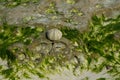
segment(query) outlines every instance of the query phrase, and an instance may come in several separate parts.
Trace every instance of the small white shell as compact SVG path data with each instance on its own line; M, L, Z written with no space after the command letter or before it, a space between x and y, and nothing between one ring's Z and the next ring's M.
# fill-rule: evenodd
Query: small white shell
M47 31L47 35L48 39L55 41L56 40L60 40L62 37L62 32L59 30L55 28L53 29L51 29Z

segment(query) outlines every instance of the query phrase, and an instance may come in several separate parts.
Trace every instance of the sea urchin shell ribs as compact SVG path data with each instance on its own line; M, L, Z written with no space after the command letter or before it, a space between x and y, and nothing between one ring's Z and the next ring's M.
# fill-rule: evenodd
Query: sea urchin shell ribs
M55 28L53 29L51 29L47 31L47 35L46 33L48 39L53 41L60 40L62 37L62 32L59 30Z

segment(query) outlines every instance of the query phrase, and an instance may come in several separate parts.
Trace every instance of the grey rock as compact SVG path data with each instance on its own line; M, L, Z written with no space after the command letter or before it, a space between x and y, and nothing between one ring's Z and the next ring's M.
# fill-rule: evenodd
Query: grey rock
M31 25L38 24L42 23L42 24L55 26L59 24L64 25L62 26L67 26L71 28L76 28L80 30L83 30L87 28L84 28L88 26L88 22L93 14L100 14L104 13L105 15L109 17L113 17L117 15L119 15L120 11L120 5L119 7L120 1L120 0L74 0L76 1L75 4L69 4L65 2L67 1L53 0L55 1L43 0L45 1L40 1L36 4L28 4L24 6L25 5L20 5L16 7L12 8L5 7L3 4L0 4L0 17L5 16L6 16L6 21L7 19L8 24L21 25L26 24ZM55 2L55 10L58 11L59 14L47 14L45 11L49 8L49 4L52 2ZM84 14L80 16L76 13L71 13L72 8L73 9L76 9L81 12ZM66 19L72 19L72 21L70 22L66 22ZM0 19L0 26L2 22Z

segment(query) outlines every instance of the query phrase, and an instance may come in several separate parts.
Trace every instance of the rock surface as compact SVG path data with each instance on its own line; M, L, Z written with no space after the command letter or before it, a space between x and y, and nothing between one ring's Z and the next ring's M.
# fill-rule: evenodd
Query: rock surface
M41 23L48 26L55 26L60 24L64 26L67 26L73 28L77 28L82 30L86 29L88 22L93 14L102 14L102 13L109 17L112 17L118 15L120 12L120 0L74 0L76 1L72 3L62 0L55 0L51 1L47 0L40 0L38 3L34 4L20 5L12 8L6 7L1 3L0 6L0 17L6 17L6 22L7 20L8 24L12 24L21 25L25 24L30 25L39 24ZM0 25L2 22L3 21L0 21Z
M75 2L71 3L70 2L66 2L66 0L40 0L38 3L34 4L21 5L11 8L4 6L1 2L0 5L0 25L2 25L2 19L6 20L8 24L17 25L37 25L41 24L45 25L45 27L57 26L60 27L58 25L66 26L72 28L76 28L80 30L84 30L86 29L90 19L91 19L91 16L95 14L100 15L103 13L105 16L110 17L115 17L115 16L120 14L120 0L75 0ZM111 80L110 77L111 79L110 75L106 74L104 75L105 72L104 71L99 74L95 74L90 72L83 71L85 72L78 75L80 76L74 76L72 72L68 70L64 69L62 74L55 74L49 75L50 79L53 80L81 80L85 78L87 74L87 76L91 79L88 80L98 79L96 78L103 77L109 77L109 80ZM40 40L34 40L32 44L28 46L29 49L35 53L37 53L35 58L39 58L39 55L37 55L41 53L44 54L49 53L52 47L51 41L43 38ZM60 43L56 43L54 44L55 50L56 53L60 52L62 53L66 46L64 44ZM0 60L0 65L4 65L7 69L7 65L6 61L4 61ZM41 80L34 76L33 75L33 79L30 80L36 79L34 80ZM72 46L72 47L70 46L70 49L72 49L76 48ZM69 41L65 40L67 41L64 42L69 44ZM3 77L0 77L1 80L2 80ZM55 5L53 6L51 8L51 5ZM115 36L117 37L118 35L116 34ZM34 58L33 60L35 60ZM51 4L52 3L54 4Z

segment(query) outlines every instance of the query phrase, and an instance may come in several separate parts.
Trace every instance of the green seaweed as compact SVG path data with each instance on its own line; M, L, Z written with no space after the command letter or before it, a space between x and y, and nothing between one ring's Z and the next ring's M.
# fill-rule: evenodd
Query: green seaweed
M105 68L108 69L108 73L112 74L115 76L120 76L119 74L120 72L120 47L120 38L119 36L116 40L115 38L115 34L118 33L119 33L120 29L120 16L119 16L115 18L106 18L104 15L100 16L96 16L96 15L92 17L92 20L91 20L87 31L81 32L80 31L76 29L72 29L65 26L61 28L62 34L63 32L63 37L66 38L72 42L76 42L79 44L78 45L74 51L77 51L78 49L79 56L81 53L85 55L84 56L87 62L87 63L80 65L79 67L84 70L85 69L90 70L97 73L101 71ZM4 75L5 77L10 79L11 80L20 80L21 78L15 73L19 73L22 69L23 70L22 75L22 77L29 78L31 78L28 73L29 72L32 74L37 75L41 78L45 78L46 77L46 73L51 73L54 71L60 71L56 69L59 65L61 67L65 66L69 68L69 65L76 65L79 63L71 63L65 64L68 60L67 58L69 54L64 56L62 55L48 55L42 56L42 59L36 59L36 63L32 61L32 58L35 53L32 53L27 47L23 47L23 52L18 49L20 48L9 49L9 47L13 45L15 43L19 42L25 45L25 46L29 46L32 42L32 39L30 38L36 39L40 36L42 36L39 34L45 32L43 31L44 29L40 27L20 26L8 25L7 23L3 23L2 27L1 25L0 28L0 58L4 60L7 60L8 64L8 69L4 69L1 65L0 70L0 74ZM22 61L18 60L17 55L19 55L18 52L22 54L25 54L25 60L21 62ZM103 58L103 62L97 64L100 58ZM100 80L104 80L104 78L100 78ZM71 54L75 54L73 53L69 53Z

